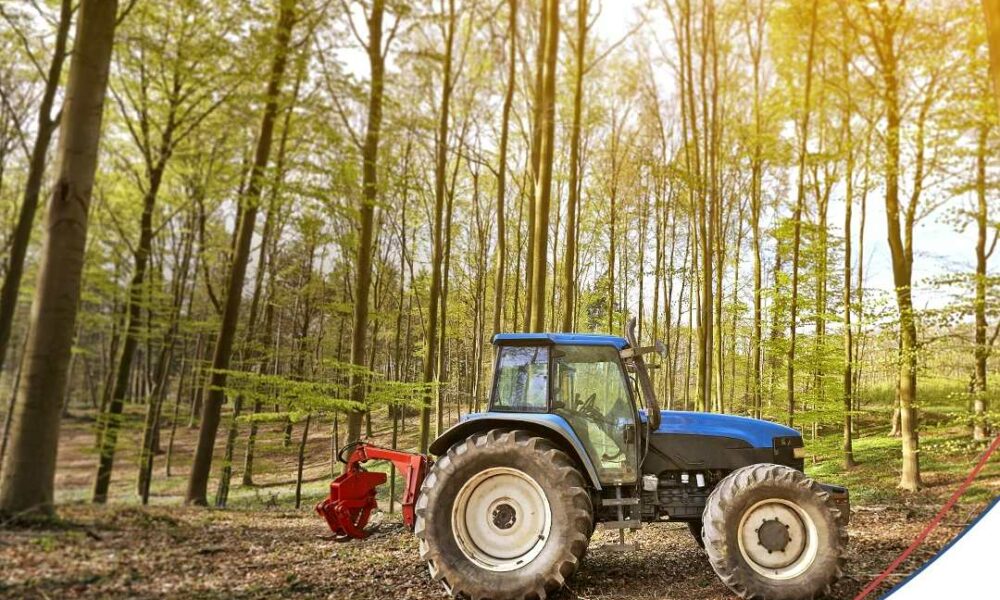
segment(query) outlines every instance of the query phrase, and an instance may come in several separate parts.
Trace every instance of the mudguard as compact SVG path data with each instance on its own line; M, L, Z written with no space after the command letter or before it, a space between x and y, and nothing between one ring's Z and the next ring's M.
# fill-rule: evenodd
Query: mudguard
M536 432L555 441L582 466L591 485L597 490L602 489L597 473L581 441L567 421L559 415L544 413L514 413L493 411L467 415L463 417L461 422L447 430L430 444L429 452L437 456L443 455L454 444L476 433L496 428L511 428L525 429Z

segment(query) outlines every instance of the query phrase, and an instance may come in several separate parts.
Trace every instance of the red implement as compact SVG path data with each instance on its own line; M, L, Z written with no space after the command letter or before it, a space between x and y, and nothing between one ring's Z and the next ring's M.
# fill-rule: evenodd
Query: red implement
M367 471L360 465L370 460L387 460L392 462L404 477L405 485L402 503L403 522L412 532L415 522L415 505L418 493L431 461L424 455L388 449L361 442L357 442L342 449L339 456L346 464L344 472L330 483L330 496L314 508L327 522L334 534L340 537L363 538L367 535L364 530L372 511L377 507L376 488L387 481L387 474ZM351 455L344 461L343 453L349 450Z

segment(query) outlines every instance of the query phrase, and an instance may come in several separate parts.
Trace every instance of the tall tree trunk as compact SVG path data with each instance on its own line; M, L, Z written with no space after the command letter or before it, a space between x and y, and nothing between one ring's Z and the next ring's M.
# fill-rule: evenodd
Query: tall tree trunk
M450 115L450 105L453 88L452 77L452 58L456 16L454 0L448 0L447 24L444 59L442 66L443 79L440 111L438 117L438 124L435 169L435 197L433 218L432 255L432 271L430 289L428 319L423 370L423 383L428 384L434 383L437 364L437 344L439 307L442 281L441 269L443 256L443 215L445 199L446 171L448 152L448 135ZM420 416L419 451L424 454L429 446L430 428L430 415L435 391L428 389L424 395Z
M203 403L205 378L204 373L204 368L210 357L211 346L207 341L203 344L201 338L199 338L199 344L196 349L195 356L195 363L192 374L192 382L189 405L188 428L192 429L196 427Z
M738 316L740 312L738 308L740 280L741 253L744 236L744 229L743 225L745 216L746 203L741 201L736 224L737 228L737 238L734 250L734 266L733 287L731 301L731 308L730 339L729 343L730 349L730 365L729 412L734 412L734 398L736 387L737 341ZM744 405L746 399L744 396Z
M866 136L864 143L865 150L864 165L864 173L859 205L860 211L858 241L857 261L854 290L855 298L854 305L855 311L853 360L854 359L852 394L854 399L855 410L860 409L861 399L860 393L861 357L861 346L864 317L864 245L867 216L867 201L870 171L870 138ZM852 427L856 428L856 424L852 419Z
M89 210L97 162L103 110L117 15L117 0L80 0L75 48L71 60L57 159L56 176L48 211L45 240L38 273L23 375L17 392L8 447L0 476L0 513L15 514L30 512L52 514L54 478L59 437L59 416L79 301Z
M669 357L671 361L668 374L668 409L676 408L677 384L673 381L677 376L677 361L680 354L681 334L681 320L684 313L684 302L688 279L688 267L691 248L690 239L685 245L685 251L682 263L682 272L681 283L677 303L676 319L674 327L674 340L671 346L673 350ZM687 337L688 341L685 355L686 361L684 388L683 394L684 398L684 406L686 410L689 397L691 340L691 293L689 289L687 299L688 327ZM674 269L670 269L671 289ZM673 218L676 222L677 215L675 211ZM675 231L673 224L671 229Z
M436 397L436 407L435 411L436 419L435 435L440 436L445 430L444 413L446 406L446 388L449 378L448 372L447 331L449 284L451 260L452 237L452 229L454 209L455 182L457 178L457 172L460 160L456 159L450 190L446 192L447 200L445 210L443 266L441 291L440 295L439 336L438 340L439 344L436 369L438 385Z
M472 377L471 396L468 405L468 412L479 410L482 387L482 366L484 335L486 279L485 274L487 266L487 228L485 224L479 198L479 170L472 172L473 182L473 194L474 222L476 234L476 257L475 296L473 304L474 314L472 360Z
M854 345L852 323L852 292L851 288L852 242L852 211L854 188L855 152L850 120L853 108L850 90L850 65L848 52L842 54L842 74L846 97L843 114L844 149L846 153L845 192L843 286L844 336L843 405L843 455L845 468L849 469L855 466L853 450L853 430L852 415L854 400L853 380L854 358L853 351ZM847 32L846 19L842 30L846 36Z
M507 38L509 46L508 50L507 81L502 111L500 139L498 153L496 213L497 225L497 243L495 265L495 280L493 320L492 326L494 335L502 331L505 300L507 239L506 224L506 196L507 162L510 116L516 82L517 19L518 9L518 0L508 0L509 20Z
M703 44L707 46L703 52L711 51L711 91L709 95L709 123L707 127L706 146L708 154L706 161L710 195L708 240L714 254L715 267L715 289L712 295L715 303L715 315L707 317L713 322L712 330L715 347L715 371L717 383L714 395L719 412L723 411L724 372L723 351L723 330L722 305L724 292L722 288L723 272L726 260L725 235L722 224L722 195L721 186L720 143L722 135L722 122L718 113L718 98L719 88L718 65L719 52L717 42L715 6L713 2L704 5L707 33L703 34ZM702 69L703 104L705 92L704 83L707 77ZM712 375L712 366L710 362L707 372ZM709 352L713 351L710 345Z
M783 315L778 302L783 293L781 289L781 274L785 258L781 240L775 239L775 253L772 274L772 283L774 291L771 302L771 320L769 338L769 344L773 348L782 336L781 318ZM781 364L781 360L776 352L771 354L769 361L768 404L769 410L773 407L776 395L777 381Z
M816 298L814 346L813 383L815 394L812 405L814 410L825 404L825 391L824 384L825 376L826 326L828 263L828 210L830 193L832 188L832 176L825 172L822 193L817 182L816 186L818 219L817 236ZM818 418L814 417L811 424L813 440L818 435Z
M52 136L58 125L59 115L53 118L52 113L64 63L68 54L67 41L73 14L72 0L62 0L53 53L45 81L45 86L39 108L35 137L29 162L24 194L10 246L10 256L0 294L0 371L3 367L12 332L13 318L16 310L19 290L24 270L24 265L43 183L47 155Z
M368 120L362 150L362 202L359 212L360 230L355 268L355 292L351 347L351 364L363 368L366 364L366 336L368 328L369 298L371 283L374 211L378 195L377 166L382 117L382 105L384 85L384 54L382 40L382 24L385 6L385 0L374 0L367 24L369 33L367 49L371 74L371 83L368 107ZM359 406L365 404L367 378L352 369L350 376L351 400ZM361 420L363 413L357 409L348 413L348 425L347 442L360 439Z
M853 453L853 433L852 418L854 390L853 389L854 347L852 323L851 258L853 186L853 174L854 166L851 136L848 130L846 183L844 227L844 287L843 292L844 314L844 344L843 401L843 448L845 468L852 468L855 464Z
M789 343L787 355L786 375L787 423L790 428L794 425L795 403L795 355L796 351L797 315L801 235L801 224L805 194L805 180L811 101L811 90L817 26L818 0L813 0L811 11L810 28L806 67L803 109L799 128L798 171L797 197L793 217L792 264L789 327Z
M225 399L226 371L229 367L242 297L242 292L265 172L269 159L278 107L280 91L286 67L292 28L295 21L295 0L281 0L275 39L274 54L267 86L266 102L248 189L241 199L242 217L238 224L238 238L234 253L222 318L213 358L210 389L203 405L198 441L185 500L186 504L207 505L207 488L216 437L220 421L222 405Z
M677 344L672 340L675 333L679 334L679 321L683 299L684 281L683 277L677 303L678 326L675 331L672 322L674 313L673 306L674 293L675 255L677 243L677 208L674 206L668 217L665 213L663 220L670 219L670 249L664 285L664 335L666 342L666 355L663 363L666 395L667 399L666 405L669 410L674 408L676 389L676 362L679 351L679 337ZM666 212L665 203L661 199L661 211ZM662 227L665 233L667 223L663 222ZM662 268L662 251L659 260ZM657 337L654 333L654 344Z
M540 163L542 159L543 113L544 104L542 99L544 94L545 72L544 65L548 31L546 18L547 12L547 0L542 0L538 5L538 36L532 97L532 106L531 135L529 156L530 160L530 187L528 197L528 209L527 238L524 280L525 286L524 329L531 329L534 294L532 290L534 273L532 267L535 262L535 221L537 214L537 192L540 180Z
M270 203L261 237L254 291L251 301L251 308L248 320L248 332L254 332L259 303L264 289L263 276L267 274L264 314L263 337L260 344L262 355L257 364L258 371L262 373L267 370L268 358L267 354L273 338L275 312L274 293L277 272L276 259L278 244L276 240L279 236L275 230L281 205L280 199L285 170L285 158L288 139L291 129L291 120L298 97L308 61L303 58L300 63L291 102L285 112L276 161L276 169ZM259 426L257 421L250 420L245 448L241 482L242 486L252 486L253 482L256 442ZM254 400L252 414L259 414L264 402L259 397ZM342 355L338 354L337 361L342 360ZM341 327L338 331L344 329L341 318ZM276 367L273 374L277 374Z
M987 340L986 296L987 278L987 262L997 246L997 234L990 248L986 249L989 224L989 216L986 189L986 169L990 128L989 121L984 121L979 127L977 145L976 180L977 209L976 213L977 233L974 312L975 310L975 376L973 404L973 440L984 440L989 438L989 429L986 421L987 403L987 362L990 352L990 346Z
M695 137L695 157L701 152L701 158L694 164L697 168L700 254L702 265L701 274L701 292L699 298L699 360L698 365L699 401L702 410L711 411L715 331L714 312L714 283L715 255L714 248L716 220L714 211L715 201L713 154L709 149L713 144L715 123L711 120L707 104L709 96L706 86L708 53L708 34L704 31L709 26L708 3L700 6L703 30L701 36L699 79L703 133L700 148ZM694 95L694 79L690 78L688 94ZM691 116L696 119L697 109L692 98ZM692 41L689 31L688 47L690 52ZM694 60L689 56L688 68ZM696 122L691 126L694 132Z
M174 336L172 333L169 340L164 340L158 361L156 370L155 383L147 401L147 406L140 448L139 467L137 477L137 491L143 505L148 504L153 468L154 457L157 452L157 432L163 404L167 390L175 342Z
M753 269L753 321L750 344L752 359L751 392L752 416L760 419L762 407L763 348L762 343L762 256L760 224L763 200L762 188L763 166L763 137L761 95L761 63L766 15L761 3L761 9L753 21L747 16L745 24L752 64L753 78L753 109L754 131L753 152L751 162L751 192L750 196L751 210L752 249L754 262Z
M908 218L903 226L900 222L899 181L901 151L900 145L901 114L898 94L897 59L891 33L884 47L883 77L885 85L885 103L886 125L885 146L886 166L885 201L888 235L899 319L899 349L898 382L900 410L900 426L902 441L902 467L899 488L914 491L921 487L917 415L915 410L918 342L912 300L912 220ZM907 212L915 209L913 199ZM916 177L916 185L920 185L920 177ZM903 237L905 229L906 243Z
M567 210L567 237L563 264L562 299L564 311L561 331L572 332L576 308L576 257L577 207L579 202L580 184L580 156L583 82L585 67L585 47L587 31L588 0L579 0L577 8L577 38L574 47L575 59L573 113L571 130L568 201Z
M529 267L531 271L531 288L529 292L529 303L531 307L530 331L539 332L545 330L545 299L547 268L547 251L555 137L555 90L559 27L558 0L546 0L543 24L545 32L544 64L539 66L543 71L543 85L541 97L541 113L538 180L535 191L535 210L533 242L533 260Z
M607 272L608 280L607 300L608 318L607 333L614 334L614 315L616 303L615 283L616 265L616 253L617 233L616 229L617 219L617 188L615 181L617 170L617 150L615 142L617 138L613 130L611 144L611 170L612 186L609 196L609 238Z

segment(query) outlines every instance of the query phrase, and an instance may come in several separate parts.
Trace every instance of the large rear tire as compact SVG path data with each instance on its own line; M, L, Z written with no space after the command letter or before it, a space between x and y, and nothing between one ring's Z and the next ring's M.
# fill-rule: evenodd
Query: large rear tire
M472 599L543 599L560 588L576 571L589 542L593 526L593 506L585 481L572 460L551 442L525 431L494 430L477 434L450 448L433 466L422 487L416 508L415 534L420 541L421 558L427 562L431 578L441 582L450 595Z
M758 464L736 470L720 482L709 496L703 516L706 550L713 568L725 584L735 593L744 599L779 600L805 600L828 594L832 585L842 574L847 533L838 521L839 511L821 486L801 472L782 465Z

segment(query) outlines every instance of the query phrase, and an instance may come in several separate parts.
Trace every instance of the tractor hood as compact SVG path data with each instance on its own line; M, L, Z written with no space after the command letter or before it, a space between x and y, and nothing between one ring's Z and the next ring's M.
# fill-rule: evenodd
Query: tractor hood
M738 416L712 413L662 410L660 425L655 434L718 436L742 440L756 448L773 448L773 439L777 437L800 437L800 432L788 427L768 421ZM646 423L646 411L640 411L640 420Z

